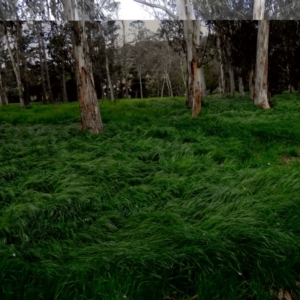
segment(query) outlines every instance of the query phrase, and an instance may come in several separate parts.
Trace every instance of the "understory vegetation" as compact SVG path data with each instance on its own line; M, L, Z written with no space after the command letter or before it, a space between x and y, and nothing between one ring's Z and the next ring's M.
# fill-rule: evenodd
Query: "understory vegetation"
M29 109L21 110L18 104L0 107L0 299L128 299L132 300L187 299L276 299L279 289L288 290L297 300L300 269L300 184L299 173L300 151L300 110L299 93L275 96L276 106L267 112L255 107L248 97L222 98L213 95L205 99L201 116L192 119L183 98L172 98L137 100L132 99L99 103L105 130L100 136L78 131L80 120L78 103L55 105L32 104Z

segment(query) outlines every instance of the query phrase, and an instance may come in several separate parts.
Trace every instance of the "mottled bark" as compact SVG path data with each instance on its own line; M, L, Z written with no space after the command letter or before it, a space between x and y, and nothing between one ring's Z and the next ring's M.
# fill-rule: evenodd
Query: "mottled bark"
M254 104L263 108L264 109L269 109L270 107L268 99L268 52L269 32L269 28L270 20L261 20L258 25L257 48L256 66L255 77Z
M72 35L72 39L73 51L76 75L77 87L79 100L79 104L81 113L81 129L83 130L87 129L92 133L97 134L101 132L103 128L94 82L92 70L92 63L91 63L86 34L85 23L84 21L73 21Z
M254 0L253 13L253 20L263 20L264 18L265 4L265 0Z
M188 93L187 91L188 97L188 101L189 105L192 105L192 116L195 117L199 115L201 111L201 102L202 98L201 91L201 75L200 70L201 64L197 50L199 46L200 38L200 21L192 20L183 20L184 26L184 31L187 51L186 55L187 61Z

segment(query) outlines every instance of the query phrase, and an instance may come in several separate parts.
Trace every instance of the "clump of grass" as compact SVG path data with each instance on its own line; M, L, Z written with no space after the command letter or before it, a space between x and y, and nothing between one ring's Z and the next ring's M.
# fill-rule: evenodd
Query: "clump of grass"
M71 103L58 106L33 104L31 110L23 110L13 105L0 108L0 137L3 142L0 149L0 249L1 299L159 299L169 296L183 300L198 294L198 299L272 299L279 288L290 288L297 292L296 282L300 269L300 215L298 163L300 137L298 102L283 95L278 97L276 107L268 112L253 107L249 99L221 99L217 96L209 97L200 118L192 119L181 98L134 100L120 100L115 103L103 102L100 106L104 127L103 134L96 136L77 131L80 119L77 103ZM294 163L283 163L283 156L292 159Z

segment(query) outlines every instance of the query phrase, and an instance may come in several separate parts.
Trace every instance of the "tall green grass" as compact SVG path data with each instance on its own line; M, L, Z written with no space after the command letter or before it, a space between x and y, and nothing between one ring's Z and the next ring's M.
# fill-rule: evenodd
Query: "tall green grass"
M77 131L80 119L77 103L54 105L32 104L30 109L22 110L16 104L0 108L0 269L0 299L108 299L190 299L196 295L201 299L273 299L280 288L293 290L293 296L298 297L297 281L300 274L300 184L299 176L300 146L300 104L297 94L277 96L277 106L268 112L254 107L248 98L221 99L217 96L206 98L201 117L193 119L182 98L127 100L99 103L105 131L97 136Z

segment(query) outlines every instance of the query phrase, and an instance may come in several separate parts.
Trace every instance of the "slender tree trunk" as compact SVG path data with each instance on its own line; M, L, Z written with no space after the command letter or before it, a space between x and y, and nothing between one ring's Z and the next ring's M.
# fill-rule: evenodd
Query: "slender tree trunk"
M255 101L254 100L254 92L255 82L254 73L253 66L251 66L251 68L249 72L249 93L251 100Z
M239 88L239 92L241 96L244 96L244 86L242 76L238 76Z
M265 109L269 109L270 107L268 99L268 50L269 34L269 30L270 20L261 20L258 25L257 49L255 80L254 104L255 105L259 106Z
M65 72L65 67L64 62L61 62L62 66L61 83L62 87L61 85L62 91L62 99L64 103L68 102L67 90L66 89Z
M139 65L138 70L139 79L140 87L140 96L142 100L143 98L143 92L142 83L141 72L141 68Z
M181 65L180 63L181 69L182 78L184 86L184 87L186 91L188 90L187 83L187 75L186 77L187 72L184 72L184 68L183 63L185 63L181 61Z
M45 46L44 39L45 38L41 37L41 43L43 55L44 61L45 71L47 83L47 91L49 98L50 103L52 103L54 102L52 92L51 84L50 79L48 66L47 59L46 51ZM40 21L40 33L44 32L43 31L42 24Z
M16 38L15 37L14 45L15 43L16 56L16 60L14 57L10 45L8 37L7 29L4 25L5 33L4 31L6 46L7 48L10 56L13 67L14 72L16 77L18 92L19 93L20 105L23 108L25 108L24 91L24 86L21 79L20 64L19 56L18 52L19 52L18 46L18 42Z
M229 68L229 72L230 84L230 93L232 97L235 95L235 86L234 73L233 68L230 64Z
M115 101L114 97L114 93L113 86L111 80L109 66L109 62L106 50L105 48L105 63L107 78L107 83L110 90L110 96L111 102L114 102Z
M45 77L44 63L44 59L42 51L41 34L42 33L41 30L40 25L37 31L38 40L39 50L39 54L41 70L41 77L42 89L43 93L42 100L43 104L46 104L47 102L46 92ZM38 23L40 22L36 22L36 24Z
M128 97L128 82L127 67L126 62L127 56L126 43L125 26L124 20L122 21L123 35L123 48L125 52L123 58L123 63L125 82L125 95L127 99Z
M222 52L221 43L219 33L217 36L217 46L219 55L220 65L220 85L222 96L222 98L225 98L226 96L226 86L225 73L223 57Z
M253 20L263 20L264 18L265 4L265 0L254 0L253 15Z
M163 78L163 83L161 91L161 99L163 97L164 87L165 82L165 78Z
M202 65L199 70L200 74L201 91L202 98L205 98L207 96L206 93L206 84L204 71Z
M165 76L164 74L166 81L169 93L169 97L173 97L172 87L171 83L167 70L165 70Z
M0 71L0 104L3 105L8 105L8 100L6 92L6 90L3 84L1 70Z
M87 39L86 35L85 22L83 21L73 21L72 35L72 39L73 51L76 74L77 87L79 100L79 104L81 113L81 129L83 130L88 129L91 133L98 134L103 130L103 126L102 122L95 88L93 75L92 70L92 64L90 58Z

